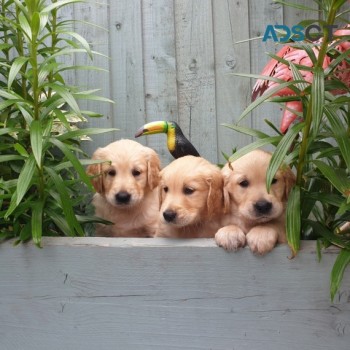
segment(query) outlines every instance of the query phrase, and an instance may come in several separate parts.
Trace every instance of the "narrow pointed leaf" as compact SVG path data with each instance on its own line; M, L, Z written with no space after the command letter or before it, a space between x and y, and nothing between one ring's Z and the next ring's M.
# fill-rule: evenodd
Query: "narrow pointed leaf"
M32 210L32 216L31 220L32 226L31 224L32 231L32 235L34 243L39 247L41 246L42 229L43 215L43 211L44 203L43 201L39 201L34 204Z
M73 165L75 170L76 170L79 175L81 179L88 187L91 191L93 191L93 187L91 183L90 179L86 173L84 168L78 159L64 143L59 140L55 138L50 138L50 142L60 149L65 155L68 159Z
M301 226L300 195L300 186L294 186L289 194L286 212L286 230L288 243L292 251L292 257L294 257L297 253L300 248Z
M42 129L41 124L39 120L33 120L30 126L30 138L32 150L37 164L40 170L42 165L41 159L42 157L42 152L43 140Z
M337 112L328 105L324 107L325 113L330 123L334 136L337 141L338 145L348 169L350 169L350 139L345 125L341 122Z
M95 135L108 132L117 131L120 129L112 128L105 128L107 129L99 128L85 128L87 129L82 129L70 131L58 136L57 139L59 139L61 141L72 138L88 135Z
M276 173L281 166L285 159L285 157L298 133L304 127L304 123L295 124L292 128L291 127L288 131L282 138L272 156L267 173L266 180L266 185L269 192L270 190L271 183Z
M59 175L57 175L53 169L46 167L45 166L45 170L53 181L55 188L59 194L61 200L63 213L64 211L65 218L70 229L70 235L74 236L76 231L80 236L85 235L80 225L75 216L73 208L71 204L70 198L68 193L66 189L66 185Z
M246 127L241 126L234 124L227 124L223 123L225 124L220 124L223 126L244 134L255 137L260 138L266 138L270 136L262 132L261 131Z
M344 173L344 177L339 171L338 172L333 168L322 161L318 160L313 160L313 162L316 166L321 172L332 184L338 191L348 196L348 193L350 189L350 181Z
M313 136L317 136L323 115L324 97L324 73L323 69L319 67L315 67L314 72L313 83L311 89L311 93L312 99L309 100L312 104L312 111L313 125L314 127L312 131Z
M36 163L34 158L35 157L31 155L26 161L24 165L18 178L17 189L17 195L16 204L18 205L21 201L26 193L29 187L33 177L35 173L35 169Z
M11 67L8 78L8 89L10 89L14 80L19 72L23 66L29 59L28 57L17 57L13 62L11 66Z
M254 150L266 145L278 143L280 141L281 137L282 136L273 136L275 137L270 137L262 139L260 139L242 148L235 153L229 158L229 162L232 162L244 155Z
M333 301L336 294L339 289L340 286L343 278L344 272L346 268L350 262L350 251L348 250L342 249L340 253L338 255L331 272L330 290L331 296L331 300Z
M281 90L287 87L291 88L293 90L299 91L296 87L296 83L304 82L304 80L302 81L291 81L282 83L266 92L261 96L258 98L245 109L239 117L237 122L241 121L244 117L245 117L253 110L258 106L264 102L269 98L275 95Z

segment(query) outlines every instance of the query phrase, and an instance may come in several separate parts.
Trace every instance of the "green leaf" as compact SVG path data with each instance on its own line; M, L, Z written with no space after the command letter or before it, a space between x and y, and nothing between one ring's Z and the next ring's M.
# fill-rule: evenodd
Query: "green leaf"
M64 143L59 140L55 138L50 138L50 142L60 149L68 159L73 165L75 170L76 170L79 175L81 179L88 187L91 191L93 191L93 187L90 180L89 176L86 174L85 170L79 160Z
M70 235L74 236L76 231L82 237L84 233L80 225L75 216L74 212L69 195L66 189L66 185L59 175L52 169L48 167L43 167L53 181L55 188L59 194L62 204L62 209L64 213L67 223L70 229Z
M18 178L17 189L17 196L16 203L17 205L21 202L29 187L33 177L35 173L35 164L36 166L35 160L33 155L31 155L26 161L24 165Z
M18 155L0 155L0 163L3 162L13 161L18 160L22 160L26 159L22 156Z
M40 27L40 16L38 12L34 12L31 19L31 25L32 39L36 41L36 39L39 33Z
M274 144L279 142L281 138L281 136L275 136L273 137L269 137L262 139L260 139L242 148L235 153L229 158L229 162L232 162L236 160L242 156L256 149L269 144Z
M33 153L37 164L39 168L40 170L42 166L41 158L42 158L43 135L42 132L41 122L38 120L33 120L30 126L30 140Z
M99 128L85 128L87 129L82 129L70 131L58 136L57 139L61 141L68 139L74 138L87 135L95 135L108 132L117 131L120 129L112 128L105 128L107 129Z
M313 83L311 89L311 94L312 98L310 99L310 103L312 103L312 111L313 125L312 134L314 137L318 134L323 115L324 97L324 73L323 68L319 67L315 67L314 70Z
M340 120L340 118L336 112L331 106L328 105L324 107L325 113L330 123L331 129L332 129L334 138L337 140L338 145L348 169L350 169L350 139L346 127Z
M8 82L7 86L10 91L10 89L14 80L24 64L30 59L27 57L17 57L13 62L11 66L11 67L8 78Z
M244 117L245 117L253 110L258 106L264 102L269 98L275 95L281 90L287 87L288 87L297 92L299 92L300 91L296 88L296 84L301 83L299 82L304 82L304 80L302 81L291 81L282 83L273 88L269 89L269 91L264 93L263 95L258 98L245 109L239 117L237 122L241 121Z
M342 193L346 196L349 196L350 185L350 181L347 177L346 174L343 174L332 167L328 165L322 161L318 160L312 160L315 165L321 172L332 184L338 191Z
M74 97L69 91L67 88L62 86L55 83L53 83L46 85L49 87L54 91L60 96L62 97L64 101L68 104L77 115L81 117L81 112L79 107Z
M223 126L244 134L255 137L260 138L266 138L270 136L258 130L252 129L253 128L244 127L234 124L233 125L224 123L225 124L220 124Z
M29 155L27 151L21 144L17 143L13 145L15 146L14 147L17 152L22 156L27 158L28 156L29 158Z
M340 253L338 255L331 272L330 291L331 297L332 302L339 288L343 278L344 272L346 268L350 262L350 251L348 250L342 249Z
M41 247L42 228L43 216L44 201L39 201L34 204L32 208L32 216L31 220L32 226L31 224L32 231L32 235L34 243L39 247Z
M300 248L301 227L300 192L300 186L294 186L289 194L286 212L286 230L288 243L292 251L292 257L294 257L297 253Z
M303 128L305 123L296 124L291 128L288 131L282 138L272 156L267 172L266 180L266 184L268 192L270 191L271 183L276 173L281 166L285 159L285 157L298 133Z
M20 23L20 27L23 32L30 41L32 40L32 33L31 28L26 18L23 13L20 13L18 17L19 23Z
M76 32L68 31L63 31L62 34L67 35L69 35L76 39L86 51L91 59L92 59L92 54L89 43L88 44L87 40L77 33Z
M82 2L82 0L61 0L63 1L58 1L44 8L41 12L44 13L48 13L58 8L68 4L72 4L80 2Z
M302 91L303 91L307 88L309 84L307 83L303 77L300 72L292 62L289 62L289 65L291 69L294 81L295 80L300 80L301 82L296 84L297 87Z

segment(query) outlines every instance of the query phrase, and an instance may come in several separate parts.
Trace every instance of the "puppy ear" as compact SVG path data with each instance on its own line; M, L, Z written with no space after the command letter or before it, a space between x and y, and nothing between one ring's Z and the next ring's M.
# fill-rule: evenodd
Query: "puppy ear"
M152 150L150 150L150 151L147 163L147 179L149 188L152 190L158 186L160 178L159 174L160 172L160 161L158 156L156 152Z
M89 176L91 176L91 181L97 193L104 193L103 177L102 170L102 164L92 164L87 167L86 171ZM99 149L93 154L92 159L95 160L104 159L102 153L101 149Z
M213 215L222 211L223 209L223 178L220 172L213 174L212 178L207 178L206 181L209 187L209 189L207 199L207 209L208 215L209 217Z
M295 185L296 181L296 177L295 175L290 168L286 166L282 171L283 176L285 184L284 200L287 200L289 194L293 186Z

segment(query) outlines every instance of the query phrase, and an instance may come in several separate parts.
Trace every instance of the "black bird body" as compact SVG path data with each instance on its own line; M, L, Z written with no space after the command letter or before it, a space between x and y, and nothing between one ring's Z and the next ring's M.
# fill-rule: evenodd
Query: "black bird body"
M167 145L168 149L171 154L175 159L188 155L196 156L198 157L201 155L199 153L189 140L185 137L181 129L177 123L173 121L168 122L164 121L159 121L146 124L138 130L134 137L138 137L143 135L147 135L159 133L167 133Z

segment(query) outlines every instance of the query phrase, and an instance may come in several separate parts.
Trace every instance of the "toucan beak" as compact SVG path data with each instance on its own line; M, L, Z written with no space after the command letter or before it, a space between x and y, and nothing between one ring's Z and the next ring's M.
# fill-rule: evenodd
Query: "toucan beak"
M151 122L144 125L136 132L135 137L136 138L140 136L147 135L155 134L160 133L166 133L167 131L167 122L163 121L154 121L156 122Z

